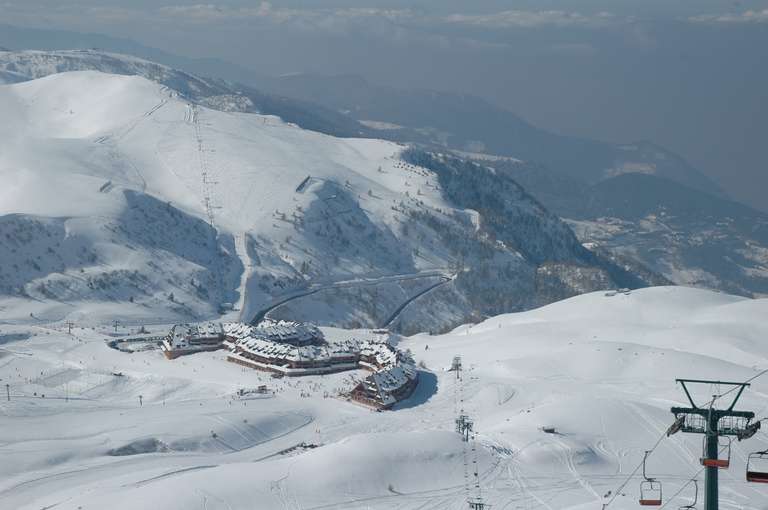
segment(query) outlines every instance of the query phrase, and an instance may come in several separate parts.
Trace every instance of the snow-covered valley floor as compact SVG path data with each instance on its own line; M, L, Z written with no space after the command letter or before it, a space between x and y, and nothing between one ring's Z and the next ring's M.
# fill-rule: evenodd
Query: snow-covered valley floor
M348 386L355 373L281 380L225 362L223 350L166 361L158 350L124 353L105 346L106 329L74 329L70 337L64 325L0 325L0 459L0 509L389 509L467 509L466 479L471 479L476 457L483 498L496 509L596 509L619 487L674 419L668 409L685 401L675 377L744 381L768 366L768 300L750 300L680 287L662 287L614 295L592 293L528 312L501 316L439 336L419 335L401 341L425 366L415 395L394 411L377 413L333 396ZM694 488L686 486L678 497L671 498L700 468L701 436L679 434L663 439L648 461L649 474L662 481L669 509L689 502ZM763 432L751 440L734 444L731 468L721 472L721 509L768 509L768 488L750 485L743 480L747 452L768 448ZM768 410L768 375L755 380L737 407L764 416ZM474 420L477 432L476 453L452 430L460 407ZM608 508L636 509L640 476L635 475ZM233 397L238 388L265 384L276 393L245 400ZM461 384L447 369L458 354L465 368ZM697 397L705 401L714 391L708 387ZM329 337L351 333L326 328ZM556 434L543 433L541 427L554 427Z

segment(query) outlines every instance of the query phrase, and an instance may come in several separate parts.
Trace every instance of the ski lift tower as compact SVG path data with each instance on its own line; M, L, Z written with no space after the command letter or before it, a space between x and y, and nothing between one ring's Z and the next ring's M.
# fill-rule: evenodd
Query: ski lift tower
M755 434L760 427L760 422L751 423L755 416L754 412L733 410L748 383L701 380L677 379L684 391L691 407L672 407L671 411L677 418L666 434L671 435L679 431L705 435L704 450L701 461L705 468L705 503L704 510L718 510L718 469L725 467L729 464L718 459L720 441L719 436L735 436L739 440L746 439ZM728 407L724 409L716 409L713 405L718 395L714 395L711 401L703 407L697 405L689 392L688 385L701 385L729 386L733 388L724 394L736 391L735 396Z
M487 504L480 498L473 498L468 501L470 510L485 510L491 507Z
M462 369L462 361L460 356L455 356L452 361L452 365L451 366L450 371L454 371L456 374L456 379L460 379L462 377L460 376Z
M462 435L462 440L465 442L469 442L470 434L473 430L473 422L468 415L464 414L460 414L458 418L455 420L456 426L456 432Z

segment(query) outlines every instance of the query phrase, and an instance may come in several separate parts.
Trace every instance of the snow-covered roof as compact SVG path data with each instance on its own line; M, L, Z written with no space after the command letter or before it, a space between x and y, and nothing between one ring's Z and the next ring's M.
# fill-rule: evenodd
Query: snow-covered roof
M413 379L416 374L416 369L411 363L402 363L388 369L373 373L368 377L374 380L380 391L387 393L391 393L401 388Z
M336 358L348 358L357 354L357 349L355 343L327 343L316 345L306 345L300 346L272 341L257 335L238 339L230 343L233 350L239 349L263 357L294 361L312 361L332 360Z
M402 389L412 384L417 378L418 371L414 365L408 360L401 360L398 364L375 372L358 383L358 389L363 390L367 397L381 405L387 407L397 402L403 396L398 394Z
M393 347L385 343L363 342L360 351L361 356L375 359L375 365L378 367L388 367L396 365L398 360L398 351Z
M223 330L226 336L237 339L244 338L250 335L253 329L253 327L247 324L238 322L231 323L225 323L223 326Z
M291 321L275 321L270 319L266 319L255 326L241 323L228 323L224 325L224 331L227 336L236 339L243 339L248 337L259 338L264 340L278 343L299 344L322 342L324 338L323 333L315 326L311 324Z
M269 319L265 319L252 328L251 334L255 336L261 336L269 340L277 342L294 342L301 343L310 342L324 339L323 333L314 325L307 323L280 320L276 321Z
M198 338L208 338L223 335L224 331L223 327L221 323L208 322L206 323L196 323L192 324L188 323L174 325L169 334L173 341L180 341Z

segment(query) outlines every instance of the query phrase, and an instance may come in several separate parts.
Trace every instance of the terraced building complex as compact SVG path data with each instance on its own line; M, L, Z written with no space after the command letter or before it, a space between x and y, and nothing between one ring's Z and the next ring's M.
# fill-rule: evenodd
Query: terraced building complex
M418 372L410 355L391 345L389 331L376 330L363 339L350 338L328 342L320 329L311 324L287 321L274 321L268 319L254 326L242 323L190 325L186 324L174 326L161 345L165 355L169 360L185 354L228 348L227 360L251 368L283 376L296 376L319 375L351 370L363 369L372 373L360 381L348 395L351 400L378 409L389 409L397 402L409 397L418 383Z
M282 321L265 321L256 326L241 324L229 324L224 326L226 339L224 343L230 350L227 360L252 368L286 376L318 375L362 368L373 373L359 382L348 395L351 400L378 409L388 409L399 401L409 397L418 383L418 373L410 356L391 345L388 332L380 332L371 339L362 340L350 339L332 342L326 341L320 330L312 325Z

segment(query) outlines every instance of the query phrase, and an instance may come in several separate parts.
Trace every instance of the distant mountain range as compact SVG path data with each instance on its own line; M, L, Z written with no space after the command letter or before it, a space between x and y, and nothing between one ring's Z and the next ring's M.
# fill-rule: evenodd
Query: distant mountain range
M476 153L512 157L545 167L554 173L592 183L626 173L641 173L663 177L709 193L722 194L716 184L677 155L652 143L642 141L624 144L615 144L555 134L534 126L512 113L475 96L428 90L405 90L377 85L357 76L327 76L296 74L273 79L262 79L260 87L271 92L313 102L344 113L370 127L378 128L378 136L393 140L421 142L435 148L449 149L467 153Z

